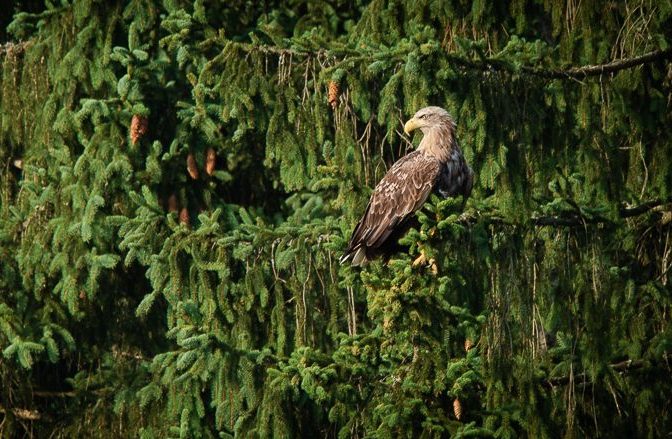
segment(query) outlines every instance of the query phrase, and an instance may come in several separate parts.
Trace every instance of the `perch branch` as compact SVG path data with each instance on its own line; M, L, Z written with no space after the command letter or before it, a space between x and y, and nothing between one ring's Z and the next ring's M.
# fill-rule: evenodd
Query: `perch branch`
M641 369L648 365L655 366L657 362L648 362L639 358L638 360L626 360L610 364L609 367L614 371L622 374L626 374L634 370ZM570 381L570 376L562 376L560 377L555 377L546 379L541 383L546 387L551 388L558 386L567 385ZM588 377L586 373L574 375L573 380L578 383L587 381ZM666 353L660 361L666 361L671 355Z
M637 57L614 60L604 64L575 67L564 70L548 70L527 66L520 67L520 71L533 76L537 76L549 79L584 79L591 76L596 76L611 73L649 63L672 58L672 48L653 51ZM516 70L504 62L498 60L486 59L479 63L460 57L449 55L450 60L461 65L472 69L488 71L504 71L514 73Z

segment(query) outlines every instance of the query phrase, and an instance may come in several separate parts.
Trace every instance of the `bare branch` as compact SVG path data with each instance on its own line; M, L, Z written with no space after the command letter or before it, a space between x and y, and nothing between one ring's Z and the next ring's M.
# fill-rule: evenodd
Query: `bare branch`
M616 72L633 67L658 61L672 58L672 47L664 50L656 50L637 57L615 60L604 64L575 67L564 70L548 70L527 66L520 67L520 72L533 76L537 76L549 79L584 79L591 76L597 76ZM508 64L499 60L485 59L481 62L476 62L460 57L449 55L450 60L457 64L473 69L488 71L502 71L515 73L516 69Z
M10 408L12 414L17 418L25 420L34 421L41 419L41 415L38 411L34 410L30 410L18 408ZM4 408L0 406L0 413L5 413L8 411Z
M631 371L644 368L644 367L649 366L655 367L658 362L654 362L643 360L644 359L632 360L626 360L610 364L609 367L615 372L623 374L629 373ZM546 387L552 388L556 386L567 385L570 381L570 376L563 376L557 377L548 378L541 383ZM588 377L584 372L573 377L574 382L587 382L589 381ZM671 355L664 355L662 360L658 361L664 361Z

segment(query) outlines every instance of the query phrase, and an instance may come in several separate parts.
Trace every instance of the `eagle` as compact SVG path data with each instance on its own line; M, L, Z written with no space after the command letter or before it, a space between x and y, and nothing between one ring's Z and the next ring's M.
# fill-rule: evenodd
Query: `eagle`
M455 133L456 124L450 114L442 108L435 106L429 106L419 110L404 126L405 133L409 134L418 128L422 131L423 137L417 149L398 160L389 170L375 188L363 216L356 226L343 255L339 260L341 264L351 261L352 266L360 266L380 254L388 247L395 244L399 237L407 231L412 214L421 207L433 191L445 198L461 195L465 201L470 195L473 185L474 173L467 163L458 144Z

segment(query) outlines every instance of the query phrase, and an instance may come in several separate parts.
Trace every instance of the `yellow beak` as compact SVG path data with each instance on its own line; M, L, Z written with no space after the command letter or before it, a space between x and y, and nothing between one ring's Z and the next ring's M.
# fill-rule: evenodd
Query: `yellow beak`
M420 126L419 121L415 118L410 118L412 119L408 120L404 126L404 133L409 134Z

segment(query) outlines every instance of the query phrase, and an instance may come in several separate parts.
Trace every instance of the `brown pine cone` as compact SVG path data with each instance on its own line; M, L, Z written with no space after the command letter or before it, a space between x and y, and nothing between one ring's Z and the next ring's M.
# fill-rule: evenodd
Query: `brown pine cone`
M334 111L338 105L338 101L340 94L340 84L334 81L330 81L328 85L328 102L331 106Z
M178 200L176 195L173 192L168 199L168 211L171 212L178 212L179 208Z
M131 121L130 132L131 144L135 146L140 138L146 134L148 129L148 119L142 115L134 114Z
M206 156L206 160L205 171L207 175L212 176L215 170L216 162L216 153L214 149L212 148L208 148Z
M453 402L453 412L457 420L460 420L462 416L462 405L459 399L455 398Z
M190 152L187 157L187 170L191 178L195 180L199 178L199 173L198 169L194 155Z
M473 349L474 344L472 340L468 338L466 339L465 340L464 345L465 351L469 352L472 347Z
M180 212L179 216L179 220L181 224L185 224L188 228L190 225L190 218L189 213L186 207L183 207Z

